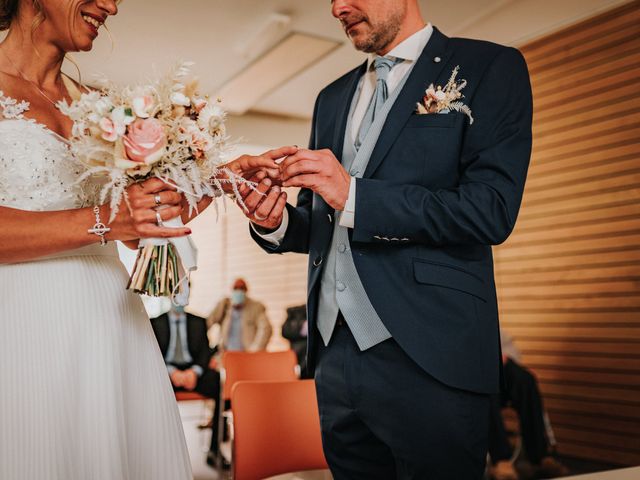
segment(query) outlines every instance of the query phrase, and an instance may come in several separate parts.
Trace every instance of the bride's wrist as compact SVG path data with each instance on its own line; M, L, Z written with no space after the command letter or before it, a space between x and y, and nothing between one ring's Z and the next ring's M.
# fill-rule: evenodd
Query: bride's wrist
M111 233L111 228L107 225L108 213L108 205L103 205L101 206L97 206L89 209L93 223L92 222L87 230L87 233L93 236L94 240L98 242L100 245L105 246L109 238L106 236Z

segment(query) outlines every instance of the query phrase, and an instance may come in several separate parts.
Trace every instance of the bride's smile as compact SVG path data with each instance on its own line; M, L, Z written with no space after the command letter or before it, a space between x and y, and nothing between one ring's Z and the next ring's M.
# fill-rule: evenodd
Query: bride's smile
M88 13L82 13L82 18L89 28L94 34L94 36L97 36L99 32L98 31L100 27L104 24L105 18L101 16L99 18L97 15Z

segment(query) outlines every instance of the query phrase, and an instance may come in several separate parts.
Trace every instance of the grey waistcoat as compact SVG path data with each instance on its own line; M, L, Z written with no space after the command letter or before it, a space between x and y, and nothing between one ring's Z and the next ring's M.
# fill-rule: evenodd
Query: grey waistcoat
M339 215L337 211L331 245L322 276L318 312L318 327L325 345L329 344L339 310L341 311L359 347L363 351L392 337L372 305L362 283L355 266L348 237L348 229L339 225ZM352 128L352 116L360 94L360 87L353 98L348 118L343 148L342 163L352 177L362 178L387 117L410 74L411 68L378 113L359 150L356 151L351 134Z

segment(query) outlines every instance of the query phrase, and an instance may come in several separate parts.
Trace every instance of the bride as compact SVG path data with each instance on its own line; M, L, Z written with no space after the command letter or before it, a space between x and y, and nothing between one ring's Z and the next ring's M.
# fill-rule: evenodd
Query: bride
M139 237L187 236L189 228L165 229L157 219L155 206L169 206L159 212L163 220L183 214L183 197L160 180L152 179L128 189L131 210L122 205L104 240L90 229L109 218L109 205L96 206L98 186L89 181L82 185L76 183L81 168L73 162L66 141L73 125L54 105L60 100L70 98L60 69L67 51L88 51L107 18L118 13L116 0L0 0L0 29L9 31L0 49L0 288L0 479L182 480L192 478L180 419L168 376L140 297L125 290L128 275L119 260L114 240L137 243ZM285 148L256 157L244 156L228 164L235 172L248 177L261 170L277 169L273 160L287 153Z

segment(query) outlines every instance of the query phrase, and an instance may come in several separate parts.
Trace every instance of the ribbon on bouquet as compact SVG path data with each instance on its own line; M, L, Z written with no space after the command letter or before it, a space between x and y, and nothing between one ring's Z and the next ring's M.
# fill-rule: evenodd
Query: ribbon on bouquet
M190 236L167 238L146 238L139 241L138 256L127 288L146 295L155 296L169 296L175 305L187 306L189 297L189 281L191 272L197 270L197 258L198 250ZM165 227L176 228L185 227L180 216L162 223Z

